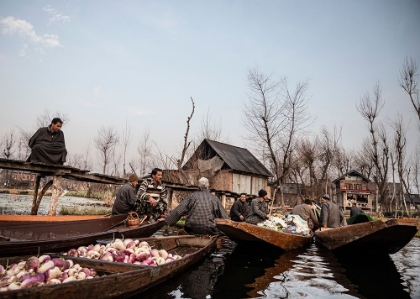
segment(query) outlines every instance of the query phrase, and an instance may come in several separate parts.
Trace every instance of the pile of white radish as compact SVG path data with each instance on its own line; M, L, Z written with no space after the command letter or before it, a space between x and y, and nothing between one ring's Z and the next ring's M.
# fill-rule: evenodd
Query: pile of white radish
M119 262L143 265L154 266L165 264L182 258L180 255L168 253L166 250L162 249L161 250L153 249L151 247L146 241L142 241L130 239L120 240L122 239L115 239L114 241L105 245L97 244L96 245L82 246L77 249L71 249L67 252L64 252L63 255L103 260L113 262Z
M65 283L70 281L90 279L98 276L96 271L92 269L82 267L78 264L74 264L73 260L67 260L60 258L52 258L48 255L43 255L39 257L33 256L17 264L15 263L6 268L2 265L0 265L0 292L27 288L46 285Z

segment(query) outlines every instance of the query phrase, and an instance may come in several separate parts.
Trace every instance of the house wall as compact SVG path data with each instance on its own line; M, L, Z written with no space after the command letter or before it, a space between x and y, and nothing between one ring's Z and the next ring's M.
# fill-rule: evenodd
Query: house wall
M214 177L210 179L210 188L213 188L219 190L226 190L233 191L233 175L230 171L226 170L224 170L217 172L217 173Z
M232 191L238 193L240 193L245 192L243 193L251 194L252 190L251 189L251 182L252 177L248 175L239 174L235 173L232 173Z

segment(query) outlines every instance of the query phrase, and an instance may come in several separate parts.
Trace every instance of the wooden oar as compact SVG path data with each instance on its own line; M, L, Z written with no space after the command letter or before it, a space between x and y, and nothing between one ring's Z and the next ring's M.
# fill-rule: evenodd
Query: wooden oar
M105 229L105 230L102 231L105 232L109 230L118 226L126 223L128 219L127 218L115 224L110 227Z

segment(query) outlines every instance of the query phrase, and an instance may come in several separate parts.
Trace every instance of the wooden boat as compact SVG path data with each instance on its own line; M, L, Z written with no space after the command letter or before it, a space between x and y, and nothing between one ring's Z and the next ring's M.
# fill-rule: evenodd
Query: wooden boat
M231 239L239 243L246 242L252 244L267 244L275 246L285 251L287 251L302 247L310 244L312 236L303 236L303 235L281 232L266 228L244 222L237 222L226 219L216 219L215 222L218 229Z
M127 218L127 215L119 215L112 217L106 217L80 221L44 222L26 222L0 223L0 256L6 256L28 254L36 254L40 252L56 252L71 246L76 247L88 243L94 243L97 239L134 237L138 238L143 237L149 237L164 226L164 222L144 223L136 227L127 227L124 222Z
M186 235L182 236L141 239L148 242L153 248L160 249L164 249L171 253L175 253L180 254L184 258L172 262L153 267L149 266L94 260L82 258L76 258L65 256L64 259L70 259L84 267L92 268L101 273L107 274L97 278L74 281L60 284L43 286L11 291L0 292L0 299L23 298L35 298L39 299L44 298L58 298L62 299L73 298L124 298L128 297L152 287L180 273L197 262L210 252L214 245L217 238L204 237L197 237ZM8 258L0 258L0 264L9 264L25 260L28 256L23 259L18 257Z
M315 231L315 238L316 242L331 250L362 253L362 254L393 253L397 252L407 244L412 239L419 229L419 222L412 219L391 219L386 221L380 220L350 225L344 227L323 229Z
M5 222L11 223L12 222L37 222L50 221L54 222L71 221L77 221L94 219L101 218L109 218L109 215L58 215L54 216L42 215L0 215L0 223Z

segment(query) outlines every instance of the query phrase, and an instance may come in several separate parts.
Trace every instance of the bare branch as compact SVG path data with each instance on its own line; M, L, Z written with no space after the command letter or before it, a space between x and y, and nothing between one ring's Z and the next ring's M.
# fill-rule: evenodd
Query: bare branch
M417 114L420 122L420 91L417 86L418 82L417 80L419 75L418 72L418 66L416 61L412 58L405 57L403 65L403 69L400 72L399 84L405 91L409 96L412 104Z

